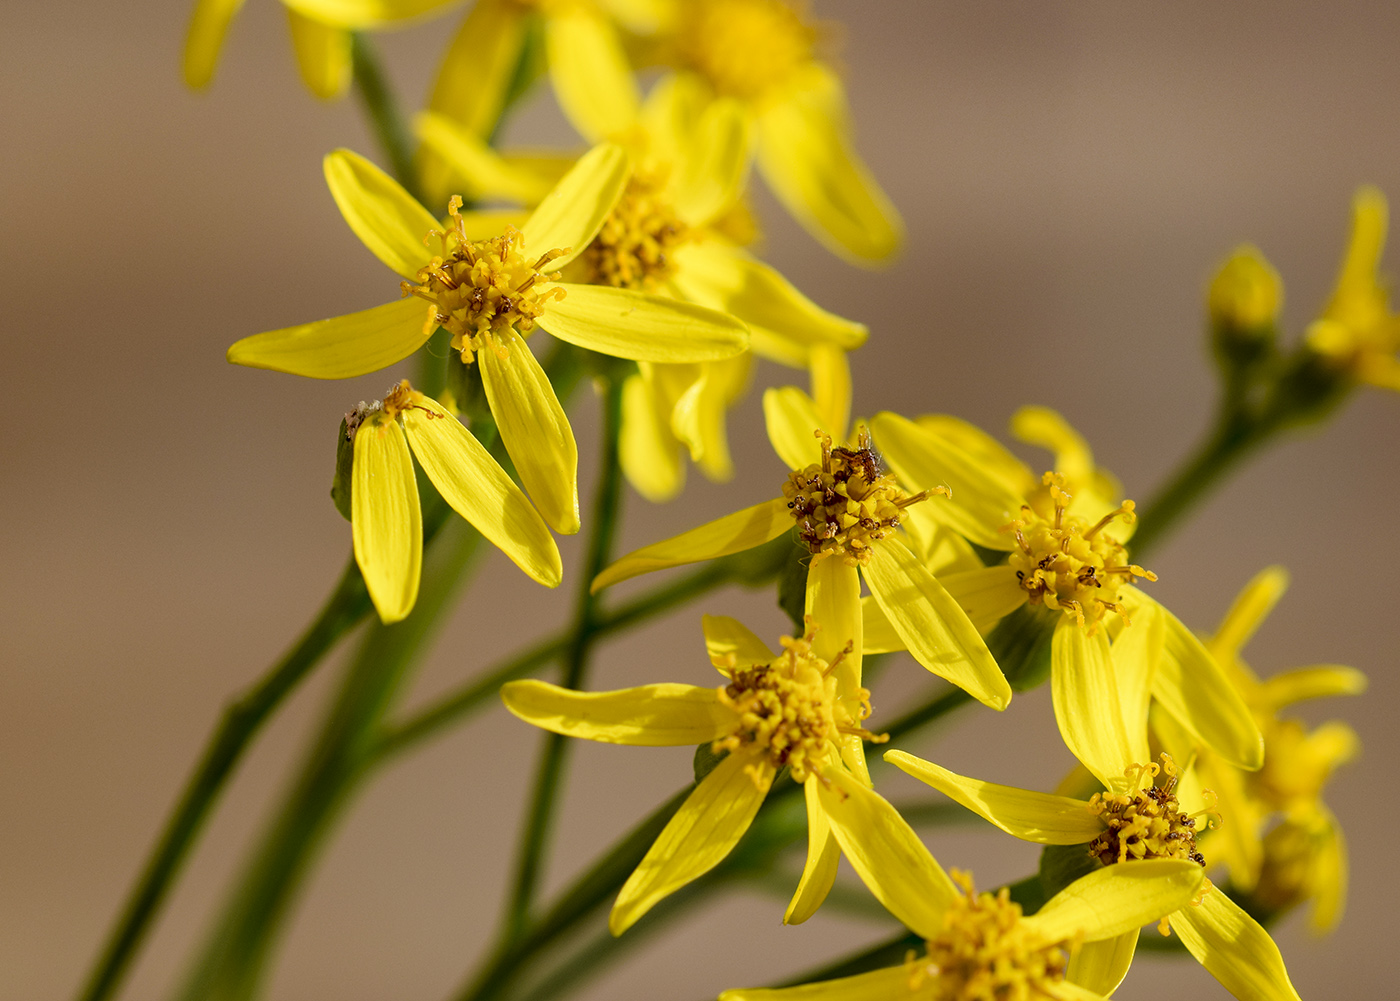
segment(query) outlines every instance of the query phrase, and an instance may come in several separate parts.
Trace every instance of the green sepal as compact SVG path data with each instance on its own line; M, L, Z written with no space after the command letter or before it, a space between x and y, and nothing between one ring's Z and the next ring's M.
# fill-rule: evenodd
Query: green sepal
M805 633L805 616L809 553L805 546L790 545L786 560L778 573L777 586L777 602L779 607L792 620L798 636Z
M1059 613L1049 612L1045 609L1023 604L1001 620L987 637L987 645L1014 691L1027 691L1045 682L1049 677L1051 662L1051 640Z
M697 746L693 760L694 777L697 784L701 781L728 755L728 751L716 753L712 748L712 743L706 742Z
M352 470L354 446L349 436L347 420L343 419L338 430L335 471L330 493L335 507L345 520L351 521Z
M1089 852L1086 844L1070 845L1048 845L1042 850L1039 872L1042 893L1047 900L1078 879L1093 872L1102 867L1102 863Z

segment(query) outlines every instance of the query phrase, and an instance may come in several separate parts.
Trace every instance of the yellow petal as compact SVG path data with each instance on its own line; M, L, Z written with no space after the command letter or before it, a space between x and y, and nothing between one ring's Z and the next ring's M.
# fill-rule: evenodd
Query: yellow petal
M625 151L615 144L606 143L596 146L583 156L536 208L521 229L528 254L542 254L555 248L568 251L543 267L547 271L556 271L562 268L585 249L612 210L626 184L631 171L630 161Z
M679 444L669 428L669 414L661 408L654 389L642 374L632 374L624 380L622 402L622 424L619 442L619 460L626 478L641 495L653 502L663 502L677 496L684 484L685 466L681 459Z
M763 408L768 438L778 456L793 470L801 470L812 464L820 464L822 457L822 446L816 432L825 431L834 437L840 434L839 430L831 430L825 425L814 401L801 390L791 386L766 390L763 397Z
M455 0L283 0L284 4L309 18L349 30L376 27L421 17L449 4Z
M1102 482L1101 473L1095 466L1092 452L1084 437L1057 412L1047 407L1027 406L1019 409L1012 417L1011 432L1019 440L1046 448L1054 453L1054 469L1066 476L1078 507L1085 502L1084 490L1101 495L1094 498L1093 510L1075 511L1081 516L1093 521L1116 506L1117 484L1110 476L1107 483Z
M608 355L642 361L666 363L701 362L729 358L748 348L748 334L742 323L724 313L653 294L607 286L560 284L567 297L552 303L538 321L542 327L561 340Z
M954 573L940 574L937 578L953 599L965 612L974 627L984 635L999 621L1026 601L1026 592L1020 585L1013 568L1005 564Z
M769 663L777 657L760 638L736 619L726 616L702 615L702 626L706 648L712 664L728 676L735 667L740 668Z
M873 544L871 560L861 570L871 592L915 659L924 667L960 687L985 704L1000 711L1011 701L1011 688L974 626L960 606L897 538L889 537Z
M852 385L847 351L839 346L828 344L814 344L810 350L809 370L811 383L811 395L822 418L821 427L831 428L834 436L843 437L850 424Z
M483 534L530 577L549 587L557 587L562 578L562 564L558 549L546 525L526 496L489 453L448 410L429 398L422 398L429 411L414 406L403 412L404 427L411 446L422 468L449 505Z
M490 135L495 129L507 89L516 70L524 37L526 8L510 0L475 0L441 62L428 105L429 110L448 116L471 134L481 137Z
M1305 700L1324 697L1362 694L1369 685L1365 674L1353 668L1337 665L1315 665L1285 672L1269 678L1260 685L1257 698L1260 707L1272 711Z
M1100 996L1107 996L1113 994L1125 977L1131 964L1139 935L1139 929L1134 928L1116 937L1083 943L1072 955L1066 975L1070 982Z
M872 595L861 598L862 619L863 653L870 654L902 651L906 649L904 641Z
M829 893L835 881L841 852L839 843L835 837L821 805L818 789L821 780L816 776L810 776L804 785L808 822L808 852L798 886L784 914L783 922L790 925L801 924L813 915Z
M1045 941L1055 942L1082 936L1087 941L1116 937L1181 908L1191 900L1203 881L1204 873L1200 866L1187 860L1156 859L1104 866L1075 881L1057 894L1037 914L1022 919L1025 926Z
M774 770L765 758L731 752L699 784L668 823L622 889L610 914L609 927L613 935L621 935L660 900L711 869L726 857L750 825L774 779Z
M1245 587L1235 599L1209 643L1212 652L1222 661L1237 657L1289 586L1289 573L1282 566L1271 566L1258 573Z
M1352 229L1342 268L1332 297L1323 313L1323 319L1337 321L1355 328L1366 328L1386 314L1385 293L1378 281L1378 269L1384 249L1388 219L1388 209L1385 197L1376 187L1364 186L1357 190L1353 200L1353 216Z
M819 788L820 801L845 856L867 887L897 919L928 940L942 931L944 913L958 891L908 824L886 800L843 771L830 769L827 777L831 785Z
M794 525L786 500L779 498L738 511L675 537L637 550L613 563L596 577L591 585L594 592L640 574L733 554L761 545L789 531Z
M504 357L489 349L476 354L490 409L497 422L504 445L515 466L521 482L550 527L562 534L575 534L580 528L577 482L578 449L570 424L547 377L524 341L516 337Z
M565 115L584 138L591 142L615 137L629 129L636 120L640 101L627 59L615 30L605 17L582 4L560 5L549 13L546 20L546 42L551 78L557 100Z
M811 617L816 633L813 640L813 653L830 664L841 658L838 670L838 689L850 694L861 685L862 624L859 575L856 569L846 565L838 556L814 562L808 569L805 596L805 614ZM851 653L843 653L850 644Z
M708 478L715 482L727 482L733 478L734 470L726 429L728 411L746 387L752 368L753 356L746 352L729 358L699 364L702 375L677 401L672 413L672 431L689 446L692 458ZM674 368L679 366L666 365L661 367Z
M605 692L578 692L534 679L509 682L502 686L501 697L509 711L528 723L559 734L601 742L637 746L665 746L694 745L712 741L734 730L739 722L734 712L719 702L715 689L679 684L663 683Z
M352 481L352 528L354 552L368 591L383 622L392 623L401 620L412 610L418 592L422 550L421 514L412 461L402 430L395 421L381 416L363 423L355 436Z
M1024 499L1021 493L997 474L997 470L982 465L952 441L936 435L897 414L886 412L875 415L871 423L873 432L886 460L905 485L915 490L931 489L941 486L951 488L951 498L936 497L926 502L928 512L977 545L1005 551L1015 546L1011 536L999 530L1018 515Z
M1199 905L1183 907L1171 916L1171 927L1191 953L1238 1001L1298 1001L1298 996L1289 979L1281 954L1268 932L1217 888L1207 893Z
M750 118L735 99L721 98L707 103L692 131L682 137L681 154L676 165L678 173L670 187L674 207L679 217L688 225L701 227L723 214L738 200L744 188L752 146Z
M300 73L303 81L316 97L326 101L341 96L348 87L352 73L351 38L347 30L305 17L289 6L287 12L291 37Z
M960 418L944 414L925 414L917 417L914 422L917 426L954 445L978 467L999 480L1007 491L1019 495L1035 489L1040 483L1040 477L995 438L977 426Z
M769 186L793 217L831 250L858 263L878 262L892 255L903 241L903 228L897 212L852 147L841 85L828 68L812 62L795 82L788 100L771 101L758 112L758 164Z
M901 965L838 979L784 988L767 989L761 988L726 990L719 995L718 1001L899 1001L912 1000L916 995L910 984L909 970Z
M1147 605L1133 615L1131 625L1124 626L1114 640L1111 647L1112 661L1124 730L1127 738L1131 762L1146 763L1152 759L1148 744L1148 722L1153 682L1165 642L1165 623L1156 605Z
M440 223L395 180L367 159L347 149L339 149L324 157L323 170L331 193L350 228L376 257L402 277L412 279L431 258L432 252L424 241L429 230L440 229ZM425 303L418 308L426 311Z
M1045 985L1044 990L1057 1001L1110 1001L1105 996L1066 979Z
M1344 912L1349 878L1348 854L1342 830L1335 816L1319 803L1318 807L1324 826L1313 860L1310 884L1315 893L1308 917L1309 929L1315 934L1327 934L1335 929Z
M241 7L244 0L196 0L186 40L184 55L184 76L186 84L191 88L204 89L212 79L222 46L232 19Z
M892 750L885 753L885 760L932 787L1008 833L1023 840L1044 844L1067 845L1084 844L1094 840L1105 829L1102 821L1089 811L1087 802L1063 796L1033 792L961 776L903 751Z
M414 130L427 148L439 156L452 170L453 176L464 180L466 193L473 198L502 198L527 204L537 204L553 186L533 173L516 168L483 139L444 115L428 111L414 116Z
M930 572L941 579L945 576L969 571L986 569L984 562L970 543L948 526L937 519L930 509L932 504L920 503L905 508L901 517L901 524L909 535L911 548L916 551Z
M238 341L228 349L227 359L230 363L321 379L344 379L366 374L389 366L409 356L426 342L436 325L425 325L430 308L417 298L406 298L361 312L254 335Z
M1092 634L1066 614L1056 626L1052 641L1052 697L1056 722L1066 746L1108 790L1123 791L1130 783L1124 773L1130 765L1148 763L1133 757L1133 744L1126 731L1108 638L1104 629L1098 629Z

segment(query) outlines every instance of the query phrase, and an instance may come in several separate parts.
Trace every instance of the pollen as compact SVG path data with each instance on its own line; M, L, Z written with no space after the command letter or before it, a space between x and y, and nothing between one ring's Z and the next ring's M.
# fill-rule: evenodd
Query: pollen
M1091 526L1085 519L1066 514L1072 496L1066 490L1063 475L1047 471L1041 480L1045 489L1022 508L1021 517L1002 529L1015 535L1016 546L1008 561L1032 604L1042 603L1047 607L1074 615L1081 624L1096 625L1108 611L1124 614L1118 599L1118 588L1139 578L1156 581L1156 575L1128 561L1125 547L1105 530L1117 519L1130 523L1136 518L1134 502L1127 501Z
M586 282L649 292L672 275L675 269L671 256L674 248L688 238L689 232L664 195L662 179L634 175L595 237L580 257L587 270Z
M1129 794L1097 793L1091 799L1087 808L1104 822L1105 831L1089 845L1089 854L1106 865L1145 859L1169 859L1190 860L1204 867L1206 861L1196 847L1196 819L1202 816L1212 816L1211 826L1218 826L1218 815L1208 809L1188 816L1181 809L1174 791L1177 783L1177 769L1170 756L1163 753L1161 766L1154 763L1130 766L1125 773L1141 787L1144 778L1150 782L1163 772L1168 778L1162 785L1150 784ZM1214 804L1214 793L1206 793L1210 802Z
M367 403L363 400L353 409L344 415L347 441L353 441L359 428L368 420L377 415L383 415L381 419L395 419L406 410L417 409L425 412L429 419L442 418L448 415L428 405L432 402L422 393L412 389L409 380L403 379L389 387L382 399Z
M860 724L871 714L870 691L861 687L847 694L838 694L837 668L852 649L850 644L829 663L813 654L811 644L817 628L808 616L806 633L802 638L782 637L783 653L772 663L732 669L730 684L719 691L719 701L739 715L740 729L712 743L714 753L748 751L763 754L775 769L788 767L795 782L805 782L811 775L821 776L822 768L841 738L853 735L874 743L883 743L888 737L867 732Z
M975 893L970 875L954 869L950 874L963 892L951 902L944 916L944 929L928 943L926 956L917 958L911 953L906 959L910 993L943 1001L1028 1001L1033 998L1059 996L1053 986L1064 981L1069 959L1064 942L1046 944L1035 937L1021 924L1022 906L1011 901L1005 887L996 894Z
M798 69L810 61L818 32L805 23L793 7L779 0L703 0L684 5L687 17L677 34L681 62L705 77L718 94L746 100L758 99L772 88L790 79Z
M816 560L835 555L843 557L850 566L868 564L873 543L892 534L899 526L903 509L936 493L948 494L946 487L910 495L901 490L892 475L881 473L879 456L873 449L869 433L862 428L857 449L833 447L831 437L819 431L814 433L822 442L822 461L791 473L782 490L799 529L799 535Z
M541 268L569 251L565 249L550 249L532 262L526 255L522 233L510 227L501 237L480 241L467 240L459 210L463 200L454 195L449 204L451 224L446 231L430 230L424 240L440 239L442 252L416 273L417 282L401 282L402 294L419 296L430 304L427 326L442 326L452 334L452 347L459 351L464 364L472 363L478 350L494 350L504 358L515 338L531 334L549 301L566 295Z

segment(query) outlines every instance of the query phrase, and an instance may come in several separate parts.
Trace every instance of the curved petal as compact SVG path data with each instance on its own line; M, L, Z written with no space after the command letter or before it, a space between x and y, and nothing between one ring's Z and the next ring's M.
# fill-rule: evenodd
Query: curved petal
M1223 661L1235 658L1275 606L1289 585L1289 574L1283 566L1269 566L1253 577L1235 599L1209 643L1212 652Z
M418 592L422 551L421 513L411 456L398 422L381 416L364 423L356 432L352 473L351 516L354 554L368 591L382 621L388 624L404 619L412 609Z
M1091 633L1066 614L1056 625L1052 640L1052 698L1056 722L1066 746L1109 791L1123 791L1130 785L1124 771L1131 765L1149 763L1133 756L1133 744L1127 733L1114 671L1114 664L1106 632L1101 628Z
M927 669L958 686L983 703L997 710L1005 709L1011 698L1011 689L979 633L962 608L897 538L890 537L873 544L871 559L861 570L868 587L915 659Z
M902 651L906 649L904 641L873 596L866 596L861 599L863 644L862 649L864 654L884 653Z
M1024 406L1016 411L1011 420L1011 432L1018 440L1040 446L1054 453L1054 469L1062 474L1077 487L1082 488L1092 484L1096 469L1091 449L1082 435L1067 422L1061 414L1051 408L1040 406Z
M1198 891L1204 878L1203 868L1188 860L1154 859L1101 867L1080 878L1054 896L1034 915L1022 919L1024 925L1047 942L1057 942L1081 936L1087 941L1116 937L1185 907Z
M1316 665L1295 669L1270 677L1259 686L1257 698L1259 706L1271 712L1300 701L1323 697L1362 694L1368 687L1368 677L1358 669L1339 665Z
M630 67L615 30L605 17L583 4L556 5L546 16L546 44L551 78L558 103L571 124L590 142L615 137L629 129L637 119L640 101Z
M835 882L841 850L821 805L818 789L821 779L813 775L804 784L808 823L808 852L799 884L784 914L783 922L790 925L801 924L811 917L825 900Z
M1300 1001L1290 981L1280 952L1268 932L1217 888L1207 893L1198 906L1185 906L1171 915L1171 926L1191 953L1238 1001Z
M833 437L844 438L850 423L852 384L847 351L839 346L828 344L813 344L810 350L809 365L811 396L823 422L818 426L832 428Z
M440 229L442 224L396 181L372 162L350 150L341 148L327 155L323 161L323 171L332 196L350 228L376 257L402 277L412 279L433 255L424 239L429 231Z
M230 363L320 379L345 379L374 372L406 358L427 342L436 325L430 321L430 309L419 299L409 297L356 313L259 334L239 340L227 350L227 359Z
M580 528L577 476L578 450L571 427L549 380L526 343L517 337L502 357L493 349L476 353L490 409L497 422L503 442L515 466L521 482L550 527L562 534L575 534Z
M534 580L549 587L557 587L562 579L562 561L551 533L527 497L467 428L436 401L423 397L432 410L413 407L403 412L404 428L413 451L426 474L450 506Z
M1132 623L1123 627L1112 643L1111 654L1123 723L1132 763L1146 763L1152 759L1148 743L1148 726L1152 687L1165 641L1165 622L1154 606L1148 605L1139 610L1133 617Z
M892 750L885 753L884 759L908 774L929 785L1006 832L1020 839L1042 844L1070 845L1090 843L1103 832L1104 825L1083 800L1029 791L961 776L903 751Z
M1117 989L1126 975L1133 959L1140 929L1133 928L1116 937L1083 943L1072 955L1066 974L1067 980L1098 996L1110 996Z
M430 110L447 116L473 135L484 137L491 134L498 123L505 95L516 70L524 37L526 8L512 0L475 0L442 59L428 104Z
M712 664L728 676L733 669L771 663L777 656L760 638L736 619L726 616L714 616L706 614L702 616L702 627L707 651Z
M596 577L591 585L594 592L640 574L733 554L761 545L781 535L793 527L792 515L783 497L738 511L675 537L637 550L613 563Z
M858 263L876 262L892 256L903 241L903 228L897 212L852 147L840 84L828 68L812 62L793 87L788 100L771 101L758 112L758 164L769 186L794 218L831 250Z
M1047 994L1058 1001L1110 1001L1105 996L1081 986L1067 979L1048 984L1043 987Z
M750 826L773 780L775 772L766 759L733 752L718 763L682 804L621 890L608 920L611 933L619 936L663 898L713 868L722 861Z
M203 89L211 82L230 23L243 4L243 0L196 0L185 44L183 68L185 82L190 88Z
M561 340L611 356L660 363L702 362L730 358L748 347L748 332L741 322L724 313L658 295L608 286L560 283L567 297L552 303L538 322L542 327Z
M1015 570L1007 564L939 575L937 579L956 603L964 610L972 624L983 635L1003 618L1026 602L1027 594L1018 581Z
M642 374L632 374L624 380L622 399L622 424L619 442L619 461L628 480L641 495L652 502L663 502L674 498L684 486L685 465L681 458L679 445L669 426L669 415L662 412L652 386Z
M290 33L299 70L303 81L315 96L323 100L330 100L341 96L347 90L352 74L351 38L347 30L305 17L289 6L287 10Z
M732 478L734 470L726 432L726 416L729 374L721 368L737 361L747 370L747 357L740 355L725 360L700 364L700 377L692 382L677 398L670 414L670 428L675 437L687 445L692 459L713 482L726 482ZM658 367L672 369L680 366L664 365Z
M426 111L413 116L414 130L426 148L439 156L451 169L452 175L466 182L466 191L474 199L484 197L509 199L528 205L538 203L553 186L528 170L517 169L483 139L443 114Z
M733 731L740 722L733 711L719 702L716 689L669 683L655 684L606 692L579 692L530 678L503 684L500 695L509 712L530 724L562 735L608 743L637 746L673 746L694 745L712 741Z
M827 431L836 438L840 431L828 431L814 401L800 389L789 386L766 389L763 398L763 409L768 438L778 456L793 470L803 470L809 465L821 463L823 449L817 432Z
M726 990L719 995L718 1001L903 1001L915 998L915 991L911 988L909 972L905 966L899 965L839 979L784 988L759 988Z
M840 659L838 670L838 692L849 696L861 686L861 658L863 645L859 574L855 568L847 565L838 557L831 557L811 563L806 583L804 608L811 621L809 628L815 629L812 653L831 664ZM845 653L849 644L851 652Z
M905 508L901 516L901 525L910 537L911 546L921 558L927 569L947 585L946 576L969 571L986 569L986 565L972 545L964 537L942 522L932 513L930 504L918 503Z
M1035 488L1039 483L1039 475L1018 458L990 434L968 421L947 414L923 414L913 420L915 425L952 444L966 457L987 474L999 480L1005 490L1015 495L1020 495Z
M311 19L349 30L376 27L419 18L456 0L283 0L284 4Z
M1325 826L1314 855L1311 884L1314 888L1314 896L1307 922L1311 931L1320 935L1333 931L1340 920L1345 907L1349 878L1349 868L1346 842L1339 822L1327 809L1319 804L1319 809Z
M819 787L821 805L848 861L869 889L892 914L912 930L930 940L942 930L944 913L959 891L906 822L886 800L848 774L832 768L827 778L831 785Z
M690 226L702 226L723 214L738 200L744 188L752 149L750 118L738 102L727 97L707 102L692 131L682 137L676 175L670 186L673 204L679 218Z
M544 266L546 271L556 271L564 267L586 248L614 207L631 174L630 159L622 147L609 143L597 145L582 157L535 209L521 228L525 245L531 253L541 254L553 249L568 251Z
M1385 312L1385 292L1378 280L1378 271L1385 244L1388 221L1388 207L1384 194L1372 186L1363 186L1356 191L1353 200L1352 228L1342 267L1332 296L1322 314L1322 318L1364 328Z

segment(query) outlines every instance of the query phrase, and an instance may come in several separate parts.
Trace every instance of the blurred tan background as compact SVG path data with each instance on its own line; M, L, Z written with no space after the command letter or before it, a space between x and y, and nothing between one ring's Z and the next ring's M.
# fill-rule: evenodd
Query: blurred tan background
M320 156L339 144L373 153L354 102L319 105L297 81L280 4L252 0L235 25L212 92L187 94L178 74L187 3L5 2L0 30L0 362L11 403L0 450L0 810L0 997L46 1001L73 993L222 706L279 655L321 603L349 551L349 530L328 501L335 429L344 409L383 390L388 374L328 385L226 366L222 352L238 336L383 302L397 284L342 224L321 180ZM1215 390L1201 335L1201 291L1211 269L1237 241L1257 241L1286 278L1288 326L1296 332L1326 297L1344 241L1352 187L1370 180L1400 199L1400 8L1383 2L946 3L817 3L817 13L848 23L841 52L865 155L906 217L911 239L901 263L884 273L861 273L830 258L759 195L771 260L825 305L868 322L872 340L853 360L860 410L952 411L998 432L1025 401L1060 407L1141 502L1203 431ZM1337 778L1330 798L1352 841L1352 907L1334 939L1315 943L1295 916L1277 934L1303 997L1391 995L1391 923L1400 888L1393 848L1396 678L1400 398L1363 391L1325 433L1286 444L1250 465L1151 561L1158 595L1194 627L1211 629L1237 587L1268 562L1288 564L1294 587L1248 653L1262 673L1321 660L1354 664L1372 676L1366 698L1317 706L1310 719L1345 714L1362 734L1365 758ZM537 736L498 709L384 773L354 805L301 900L269 986L273 999L442 999L457 985L496 919ZM889 934L889 926L824 913L804 928L781 927L782 899L757 892L730 899L654 939L583 998L697 998L791 974ZM315 723L340 663L334 660L301 691L240 771L127 988L131 999L168 994ZM548 884L557 886L688 777L689 752L578 746ZM576 581L545 593L495 555L446 628L411 697L416 701L463 679L567 618ZM954 768L1010 783L1051 785L1068 766L1043 691L1018 699L1004 715L970 712L942 737L908 745ZM698 634L701 610L738 614L765 635L783 628L769 597L734 591L605 648L592 675L596 688L653 679L713 683ZM693 480L681 502L655 509L631 494L623 545L641 544L771 494L783 472L762 438L756 391L732 419L740 478L724 488ZM1035 850L971 826L928 838L943 863L973 868L984 887L1031 870ZM381 39L390 74L405 101L420 101L455 16ZM1141 960L1120 993L1140 999L1226 996L1195 963ZM545 91L510 129L518 140L568 139ZM586 491L591 483L596 407L585 397L576 411ZM926 681L906 660L877 695L876 711ZM918 791L901 776L883 790L895 799ZM758 387L789 378L767 365ZM567 540L566 568L583 555Z

